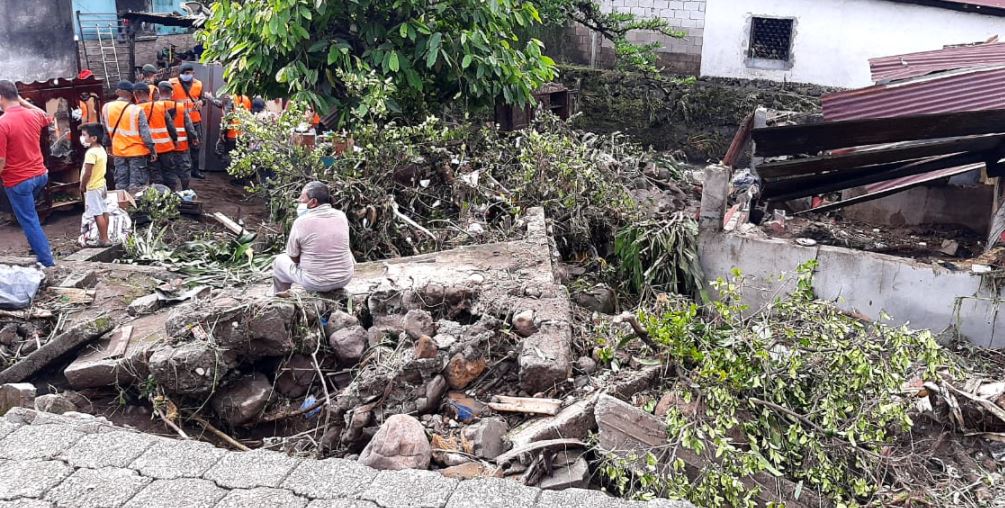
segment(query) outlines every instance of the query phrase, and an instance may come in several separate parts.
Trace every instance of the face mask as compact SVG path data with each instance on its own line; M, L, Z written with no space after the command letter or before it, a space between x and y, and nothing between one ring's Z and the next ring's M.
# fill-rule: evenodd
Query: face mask
M194 79L194 75L190 74L181 74L180 77L181 80L186 82L190 82Z
M307 214L308 210L308 205L305 203L298 203L296 210L297 216L301 217Z
M88 137L83 135L81 135L79 139L81 145L85 147L89 147L91 144Z

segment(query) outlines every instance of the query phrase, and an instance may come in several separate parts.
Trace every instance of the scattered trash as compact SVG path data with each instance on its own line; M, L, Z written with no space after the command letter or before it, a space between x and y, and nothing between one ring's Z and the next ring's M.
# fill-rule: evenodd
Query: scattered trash
M0 309L22 309L28 307L36 295L41 284L45 279L45 273L38 268L6 265L0 265Z

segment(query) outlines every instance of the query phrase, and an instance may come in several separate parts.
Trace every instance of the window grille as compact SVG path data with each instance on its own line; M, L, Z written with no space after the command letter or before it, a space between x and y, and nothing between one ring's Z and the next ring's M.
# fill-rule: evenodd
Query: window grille
M793 24L793 19L765 18L753 17L752 22L749 54L750 58L787 61L790 59Z

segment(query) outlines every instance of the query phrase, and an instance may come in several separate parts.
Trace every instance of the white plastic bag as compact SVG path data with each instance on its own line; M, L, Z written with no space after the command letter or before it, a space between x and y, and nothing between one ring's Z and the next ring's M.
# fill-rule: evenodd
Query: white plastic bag
M0 265L0 308L7 309L22 309L30 305L45 277L45 273L37 268L5 265Z

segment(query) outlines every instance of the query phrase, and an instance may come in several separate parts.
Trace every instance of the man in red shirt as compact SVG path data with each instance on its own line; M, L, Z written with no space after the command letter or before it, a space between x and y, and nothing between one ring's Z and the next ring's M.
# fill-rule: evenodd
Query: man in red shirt
M35 203L47 184L48 174L41 151L41 132L51 123L45 112L21 98L15 84L6 80L0 80L0 107L3 111L0 121L0 179L17 220L39 262L46 267L55 265L49 242L41 226Z

